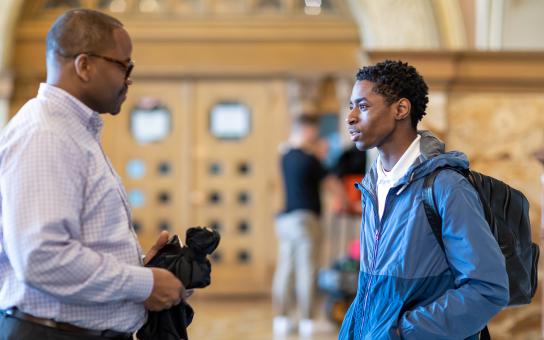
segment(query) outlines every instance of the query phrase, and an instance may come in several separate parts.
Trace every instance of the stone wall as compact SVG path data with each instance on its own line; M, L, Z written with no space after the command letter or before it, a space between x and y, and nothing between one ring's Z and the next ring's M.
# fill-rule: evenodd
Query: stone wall
M539 237L541 206L540 199L541 193L540 176L542 172L542 165L531 155L535 150L544 146L544 93L494 92L456 92L449 95L447 108L448 124L446 138L449 149L461 150L467 154L474 169L502 180L523 192L529 200L531 221L534 241L538 242ZM541 339L540 326L540 292L531 305L505 310L492 321L490 328L494 339Z
M448 102L448 117L447 140L448 148L461 150L467 154L474 169L480 171L507 182L512 186L522 191L529 199L531 206L530 210L534 236L537 240L540 222L540 176L542 172L542 165L531 155L535 150L544 146L544 94L536 93L532 94L518 93L486 93L456 93L450 94Z

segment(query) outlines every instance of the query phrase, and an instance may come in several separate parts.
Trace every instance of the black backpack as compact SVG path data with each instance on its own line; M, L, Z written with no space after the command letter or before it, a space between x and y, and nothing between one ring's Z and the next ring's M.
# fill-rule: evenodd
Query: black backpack
M437 211L433 193L433 185L435 178L441 170L448 169L455 171L463 175L477 191L483 206L485 217L505 259L507 273L509 280L509 306L528 304L535 293L537 286L537 271L539 255L539 247L531 240L531 227L529 217L529 203L526 197L519 191L501 181L474 171L455 168L446 167L437 169L425 178L423 188L423 200L425 211L433 232L443 251L444 247L442 236L442 220Z

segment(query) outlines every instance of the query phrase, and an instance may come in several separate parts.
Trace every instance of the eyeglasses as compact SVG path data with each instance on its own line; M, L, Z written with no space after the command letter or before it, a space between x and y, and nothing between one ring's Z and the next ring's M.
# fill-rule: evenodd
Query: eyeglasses
M133 69L135 65L133 60L129 60L128 62L124 62L113 58L92 53L80 53L82 54L86 54L89 56L103 59L104 60L121 66L125 71L125 80L127 80L130 76Z

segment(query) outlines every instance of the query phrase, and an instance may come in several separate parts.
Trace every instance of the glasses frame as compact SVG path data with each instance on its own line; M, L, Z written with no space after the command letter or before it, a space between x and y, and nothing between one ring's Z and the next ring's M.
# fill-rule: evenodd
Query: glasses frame
M97 54L89 52L83 52L85 53L80 53L77 55L84 54L85 54L91 57L94 57L102 59L111 63L115 63L115 64L119 65L125 69L125 80L128 80L133 70L135 65L133 60L129 58L128 62L124 62L117 59Z

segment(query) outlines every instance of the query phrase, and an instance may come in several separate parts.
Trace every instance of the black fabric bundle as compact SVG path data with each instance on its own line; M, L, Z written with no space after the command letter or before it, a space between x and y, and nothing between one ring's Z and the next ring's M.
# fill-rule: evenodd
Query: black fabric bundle
M151 267L158 267L167 269L180 279L186 289L201 288L210 285L211 264L207 258L218 246L220 239L219 233L212 229L199 227L193 227L186 230L186 246L181 247L178 237L174 235L169 241L146 266ZM149 312L148 320L137 333L138 340L188 340L186 327L191 323L194 313L190 306L183 301L179 304L169 309L158 312Z

